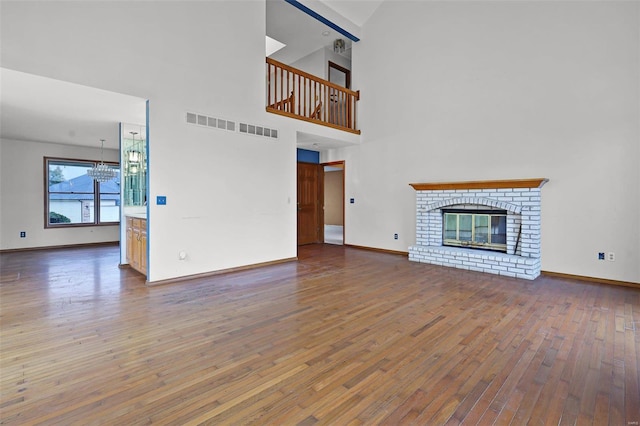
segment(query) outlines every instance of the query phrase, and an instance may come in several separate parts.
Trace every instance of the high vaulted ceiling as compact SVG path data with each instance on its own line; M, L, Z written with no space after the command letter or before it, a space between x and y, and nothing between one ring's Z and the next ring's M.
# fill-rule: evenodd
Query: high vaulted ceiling
M285 48L270 56L274 59L289 64L323 47L331 47L336 39L340 38L345 40L346 44L345 56L350 57L352 41L340 33L283 0L266 0L266 29L267 35L287 45ZM347 31L357 36L362 26L380 5L383 0L307 0L300 3Z
M384 0L322 0L323 3L360 27L362 27Z
M0 67L0 138L39 141L99 147L100 139L106 139L105 148L118 149L117 123L144 124L146 120L144 99L19 72ZM267 35L287 44L286 48L276 54L275 59L290 63L307 55L322 47L331 45L336 38L347 38L283 0L266 0ZM303 4L329 19L350 32L359 32L360 27L384 0L300 0Z

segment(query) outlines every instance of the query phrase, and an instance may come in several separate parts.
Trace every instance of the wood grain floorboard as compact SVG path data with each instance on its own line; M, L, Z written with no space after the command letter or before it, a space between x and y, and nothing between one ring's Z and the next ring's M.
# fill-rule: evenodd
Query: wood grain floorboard
M640 290L544 275L533 282L409 262L405 257L332 245L300 246L298 261L148 288L142 276L131 270L118 268L119 248L111 246L0 253L0 424L129 425L147 424L204 425L402 425L581 424L626 426L640 423Z

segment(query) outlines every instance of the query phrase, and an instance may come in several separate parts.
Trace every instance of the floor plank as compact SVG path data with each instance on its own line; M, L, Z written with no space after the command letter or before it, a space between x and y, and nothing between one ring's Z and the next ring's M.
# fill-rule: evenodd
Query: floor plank
M145 287L143 277L134 271L118 268L119 249L111 246L2 253L0 259L0 424L277 424L281 425L438 424L637 424L640 420L640 290L542 275L533 282L410 262L405 257L333 245L300 246L299 261L154 287Z

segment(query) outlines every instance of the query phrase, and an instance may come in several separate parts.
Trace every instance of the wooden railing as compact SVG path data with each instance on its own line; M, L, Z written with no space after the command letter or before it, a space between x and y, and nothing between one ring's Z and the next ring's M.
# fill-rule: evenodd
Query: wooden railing
M358 134L360 133L356 126L356 104L359 99L359 91L353 91L317 77L269 58L266 58L267 97L266 108L268 112L279 114L323 125Z

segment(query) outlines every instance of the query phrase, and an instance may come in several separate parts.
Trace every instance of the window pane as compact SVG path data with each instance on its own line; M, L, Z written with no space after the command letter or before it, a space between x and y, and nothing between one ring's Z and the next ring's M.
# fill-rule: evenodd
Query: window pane
M76 193L93 193L94 189L93 180L86 175L87 169L91 167L92 163L62 163L50 162L48 167L49 171L49 192Z
M497 244L506 244L506 216L492 216L491 221L491 242Z
M93 194L63 194L58 193L49 195L49 224L62 224L66 223L70 224L93 223Z
M459 217L459 240L464 241L471 241L472 235L472 214L460 214Z
M487 243L489 240L489 215L475 215L475 242L482 243Z
M93 218L92 209L94 187L93 182L86 174L87 169L93 163L65 162L49 161L48 166L49 217L48 218L49 224L72 224L91 223Z
M115 178L105 182L100 182L99 186L100 192L100 223L111 222L119 222L120 200L120 179L119 168L116 166L111 166L112 169L116 170L116 176Z
M118 222L120 216L119 211L119 200L114 199L110 196L101 195L100 206L100 223L109 222Z
M445 213L445 220L444 239L457 239L457 215L455 214Z

